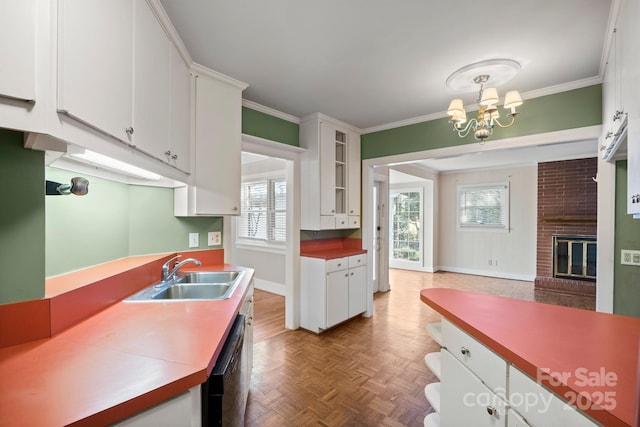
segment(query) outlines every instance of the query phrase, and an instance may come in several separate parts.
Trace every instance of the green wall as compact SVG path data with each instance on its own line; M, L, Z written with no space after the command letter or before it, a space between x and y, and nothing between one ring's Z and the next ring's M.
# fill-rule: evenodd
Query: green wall
M615 232L614 257L614 313L619 314L640 317L640 267L621 264L621 249L640 250L640 219L634 219L626 213L627 209L627 160L616 162Z
M207 249L207 231L223 231L222 217L176 218L173 214L173 189L167 188L128 185L81 174L90 180L89 193L85 196L50 196L46 198L46 276L52 276L127 256L188 250L188 233L199 233L199 247L194 249ZM66 183L78 173L47 167L45 171L47 179Z
M242 107L242 133L263 138L294 146L299 146L299 125L246 107Z
M516 124L509 128L496 128L489 141L513 137L598 125L602 123L602 101L601 84L550 95L526 100L519 110ZM448 118L434 120L361 135L362 159L366 159L466 144L476 142L472 135L460 139L448 122ZM475 112L468 112L467 117L475 117Z
M45 260L45 207L44 184L44 153L23 149L23 133L0 129L0 178L3 188L2 200L0 204L0 278L0 304L10 302L42 298L44 294Z

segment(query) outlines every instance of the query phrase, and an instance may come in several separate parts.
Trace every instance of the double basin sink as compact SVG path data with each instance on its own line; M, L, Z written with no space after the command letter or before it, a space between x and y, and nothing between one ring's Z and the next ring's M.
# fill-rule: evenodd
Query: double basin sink
M171 300L175 301L194 300L221 300L230 298L233 293L241 281L243 275L243 271L196 271L192 272L180 273L170 280L158 282L127 298L123 301L166 301Z

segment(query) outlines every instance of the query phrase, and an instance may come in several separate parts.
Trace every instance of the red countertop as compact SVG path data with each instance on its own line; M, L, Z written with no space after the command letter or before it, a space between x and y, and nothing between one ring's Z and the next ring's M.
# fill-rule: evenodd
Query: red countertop
M246 270L242 281L229 299L220 301L118 302L51 337L0 349L0 426L23 426L104 425L120 420L183 392L205 381L213 367L245 295L254 273L253 269L224 264L215 266L207 265L206 269L219 269ZM139 268L151 261L143 257L133 261L132 269ZM119 274L124 264L132 262L119 260L113 264L115 274ZM183 271L205 269L184 266ZM108 272L108 266L101 266L97 271Z
M638 349L640 341L640 319L489 295L451 289L435 288L421 290L421 300L439 313L534 379L541 378L544 385L562 397L567 393L571 396L587 396L592 404L584 411L605 426L633 426L634 414L640 398L636 390L638 374ZM586 384L583 373L597 373L601 379L603 371L616 374L617 380L601 385ZM603 392L613 392L615 397L613 408L605 410L597 406L597 395ZM538 376L542 369L552 373L569 373L563 380L549 382L546 375ZM560 379L560 375L552 374L554 378Z
M332 259L368 253L367 251L362 249L362 243L361 239L349 238L334 238L330 239L306 240L300 242L300 256L324 259Z

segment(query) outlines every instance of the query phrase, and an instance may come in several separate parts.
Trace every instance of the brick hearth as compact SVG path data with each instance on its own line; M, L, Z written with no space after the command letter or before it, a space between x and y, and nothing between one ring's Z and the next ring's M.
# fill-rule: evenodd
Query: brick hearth
M591 282L554 278L553 273L552 258L553 254L552 235L569 235L596 236L597 200L597 183L591 179L597 175L597 158L583 159L542 163L538 164L538 203L537 238L537 252L535 288L567 293L595 296L596 283Z

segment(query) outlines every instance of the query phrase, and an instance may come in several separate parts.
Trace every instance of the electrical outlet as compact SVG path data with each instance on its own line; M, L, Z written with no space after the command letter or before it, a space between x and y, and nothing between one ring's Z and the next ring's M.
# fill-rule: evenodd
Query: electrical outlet
M197 233L189 233L189 247L191 248L195 248L199 247L199 234Z
M621 264L627 265L640 266L640 250L621 250Z
M221 239L221 232L217 231L219 232L208 232L208 246L218 246L222 244Z

